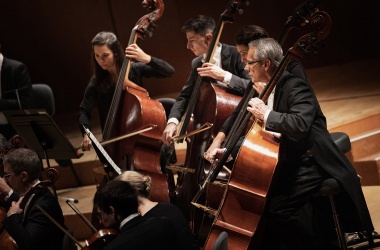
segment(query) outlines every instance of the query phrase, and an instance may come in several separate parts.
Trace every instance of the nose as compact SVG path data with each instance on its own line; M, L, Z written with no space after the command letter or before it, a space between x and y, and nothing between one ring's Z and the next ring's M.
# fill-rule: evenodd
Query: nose
M191 49L191 43L189 42L187 42L187 46L186 44L187 49Z
M244 70L248 72L250 71L250 68L246 62L245 60L246 66L245 64Z

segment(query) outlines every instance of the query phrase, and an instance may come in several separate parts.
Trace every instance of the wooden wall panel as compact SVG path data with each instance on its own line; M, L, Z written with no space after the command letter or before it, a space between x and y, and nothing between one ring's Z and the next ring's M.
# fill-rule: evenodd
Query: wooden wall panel
M51 85L55 94L57 113L77 111L90 75L90 41L97 32L104 30L116 32L122 44L126 45L132 28L138 19L146 13L138 0L0 0L0 37L1 49L5 56L25 62L30 70L33 82L42 82ZM176 96L187 79L193 54L185 48L186 44L185 36L180 29L185 20L199 14L210 15L217 20L227 4L229 0L164 0L165 11L161 19L157 21L158 28L153 32L153 37L139 40L138 44L148 53L165 59L177 69L173 78L157 80L148 79L144 82L152 97L165 96ZM378 25L380 17L378 13L380 2L373 0L362 2L338 0L334 1L324 1L319 7L330 14L333 20L332 31L326 42L327 46L320 54L305 63L306 68L338 64L378 56L380 52L373 34L379 31ZM274 37L278 35L287 18L299 4L304 2L301 0L266 1L252 1L241 16L237 16L233 24L226 24L221 38L223 42L233 44L233 38L238 29L247 24L255 24L265 27ZM294 29L288 39L293 42L301 33Z

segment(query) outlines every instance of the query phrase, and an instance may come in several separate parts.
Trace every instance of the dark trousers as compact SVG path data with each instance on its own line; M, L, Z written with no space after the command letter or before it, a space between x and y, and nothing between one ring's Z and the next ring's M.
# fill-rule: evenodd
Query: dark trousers
M265 216L268 223L268 229L274 238L278 238L289 250L307 250L336 249L336 246L328 244L331 239L330 237L326 238L317 233L320 230L316 230L313 220L313 216L311 202L314 194L318 191L323 180L329 178L328 174L322 169L315 165L312 158L308 158L299 163L288 163L281 167L280 172L270 199ZM333 226L332 229L330 232L334 232Z

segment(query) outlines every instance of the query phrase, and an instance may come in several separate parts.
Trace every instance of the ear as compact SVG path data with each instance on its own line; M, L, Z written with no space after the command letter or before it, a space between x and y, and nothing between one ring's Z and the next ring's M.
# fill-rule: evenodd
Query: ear
M265 71L269 72L268 71L270 70L271 66L271 61L269 59L265 59L264 63L265 69Z
M113 206L108 207L110 208L110 214L115 214L115 210Z
M118 215L115 214L115 210L113 206L108 207L110 208L110 213L109 213L114 219L115 220L119 219L115 217Z
M211 40L212 38L212 33L207 33L205 36L205 40L208 44Z
M24 171L20 173L21 182L22 181L24 182L28 181L29 177L28 173L27 173Z

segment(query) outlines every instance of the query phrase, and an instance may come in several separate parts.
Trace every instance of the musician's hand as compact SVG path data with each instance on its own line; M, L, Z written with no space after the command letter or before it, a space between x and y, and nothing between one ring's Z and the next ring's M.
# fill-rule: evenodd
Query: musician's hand
M4 178L0 178L0 193L4 195L5 196L7 196L11 190L11 188L7 183Z
M166 143L164 144L169 145L173 143L173 137L176 133L177 127L177 125L173 123L168 123L163 133L162 138L163 143Z
M247 107L247 110L252 113L255 118L262 120L264 120L264 117L266 113L269 109L270 108L266 105L264 103L261 99L257 98L252 98L249 102L249 107Z
M142 62L146 64L150 62L151 60L151 56L147 54L136 44L132 44L128 46L125 51L126 55L126 57L133 60L138 62Z
M211 163L218 162L221 157L222 157L226 150L225 148L214 148L214 149L206 151L203 155L204 159L205 159Z
M202 77L210 77L218 81L223 81L226 73L226 71L221 68L210 63L204 63L201 68L197 68L198 74Z
M253 88L259 93L257 94L261 94L267 83L261 82L255 82L253 85Z
M92 143L87 134L84 134L82 144L81 142L81 147L82 151L91 150L92 144Z
M23 210L23 209L20 208L20 205L24 197L22 197L16 202L12 202L12 204L7 213L7 215L8 217L12 215L13 214L21 214Z
M215 159L215 158L219 159L218 155L217 154L218 150L216 149L220 149L222 144L226 137L227 136L223 133L225 132L218 132L217 136L214 139L212 143L205 153L204 151L203 157L208 161L212 163Z

